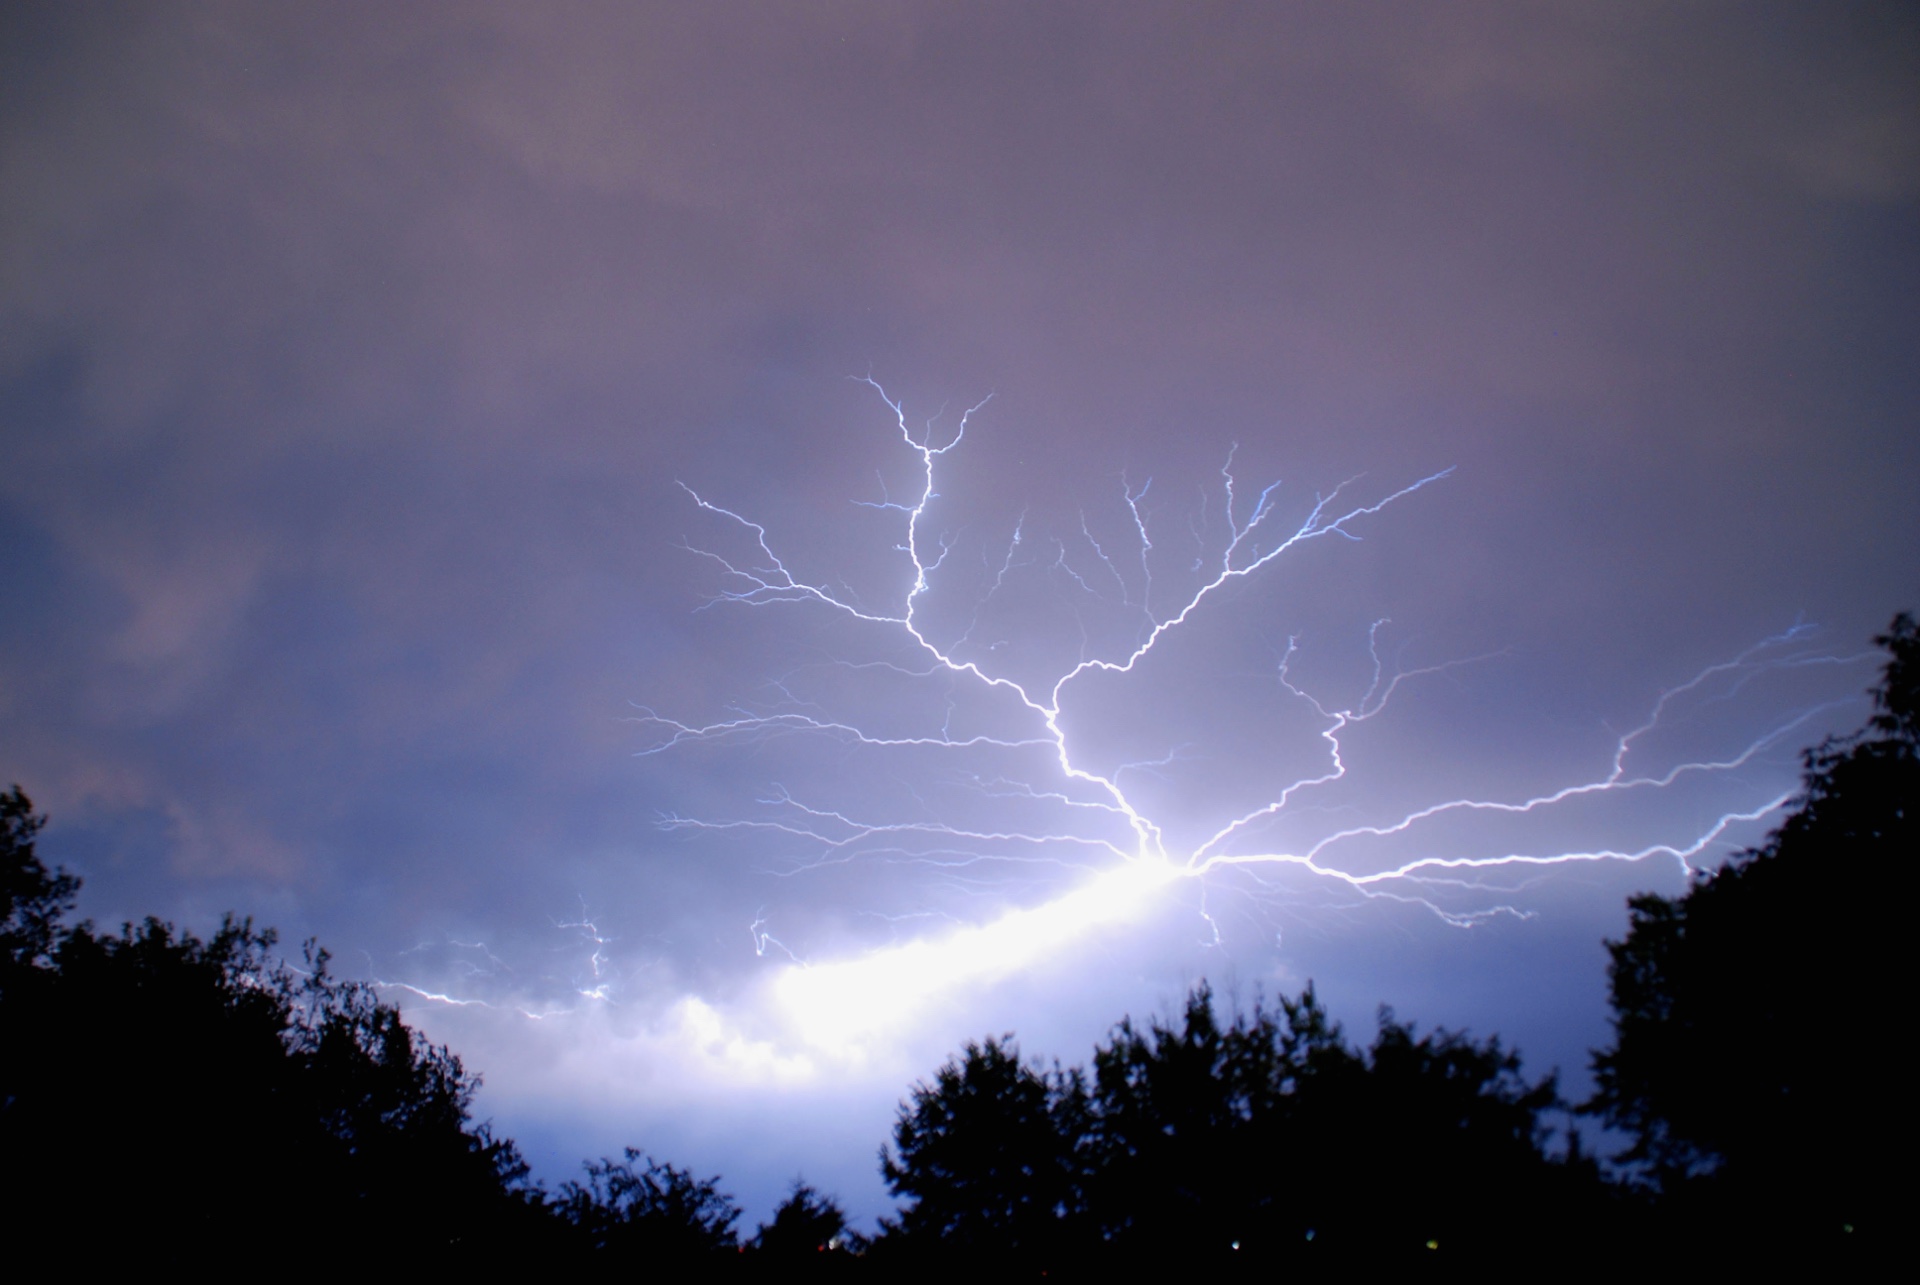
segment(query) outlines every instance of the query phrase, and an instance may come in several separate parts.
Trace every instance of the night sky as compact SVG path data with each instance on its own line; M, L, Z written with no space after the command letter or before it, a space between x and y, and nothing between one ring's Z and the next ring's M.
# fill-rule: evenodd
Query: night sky
M1577 1097L1606 1028L1604 939L1625 930L1625 901L1761 839L1808 743L1863 721L1876 631L1920 600L1920 23L1904 5L316 4L9 4L0 19L0 772L52 816L40 851L86 878L80 911L107 925L153 913L204 933L229 909L322 945L486 1077L479 1106L553 1184L628 1143L723 1181L757 1220L800 1173L867 1220L888 1208L874 1161L901 1096L966 1039L1012 1030L1030 1055L1082 1062L1115 1019L1170 1011L1201 978L1243 1002L1315 986L1356 1038L1376 1013L1500 1035Z

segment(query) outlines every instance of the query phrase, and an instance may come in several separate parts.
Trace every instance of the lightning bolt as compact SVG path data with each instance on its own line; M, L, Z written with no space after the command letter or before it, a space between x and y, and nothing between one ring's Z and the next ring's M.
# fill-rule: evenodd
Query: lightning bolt
M968 408L949 432L911 425L903 404L868 375L914 465L912 494L855 502L896 522L900 575L891 604L871 607L850 589L804 575L777 550L766 526L679 483L696 507L732 534L741 552L684 544L717 567L720 584L704 607L819 610L889 642L890 659L833 662L854 678L877 674L913 682L937 681L972 695L970 726L958 733L953 695L938 729L888 730L808 704L782 679L770 705L737 704L718 719L689 720L641 707L645 757L696 743L808 737L885 754L929 752L998 763L994 772L959 770L981 799L1003 806L1006 825L952 821L929 804L910 815L881 815L810 800L777 785L761 800L762 814L737 818L662 817L669 830L762 833L795 850L787 875L852 862L915 863L975 881L1024 863L1075 867L1076 884L1046 900L838 962L804 962L771 932L763 912L750 927L756 952L788 955L773 986L783 1006L816 1041L844 1042L897 1020L938 990L1002 977L1077 939L1131 923L1181 885L1237 877L1269 891L1296 875L1356 899L1411 903L1463 928L1500 915L1529 915L1509 900L1513 884L1554 865L1670 859L1686 870L1729 843L1729 832L1777 813L1791 801L1786 792L1709 816L1678 837L1569 851L1519 849L1462 853L1424 837L1459 819L1536 817L1604 796L1656 794L1687 778L1731 777L1800 734L1836 702L1800 709L1730 751L1637 770L1635 752L1675 711L1728 701L1766 672L1862 661L1815 651L1811 626L1798 625L1659 693L1645 718L1616 737L1604 766L1590 778L1518 798L1448 798L1378 821L1333 827L1303 845L1270 846L1275 821L1339 809L1320 801L1348 775L1351 732L1380 715L1403 685L1489 657L1412 669L1390 668L1380 655L1381 620L1368 634L1373 680L1357 702L1342 707L1320 700L1292 677L1300 642L1291 637L1275 668L1279 689L1317 724L1319 768L1284 784L1182 850L1124 781L1168 767L1183 751L1104 768L1069 714L1080 691L1136 677L1156 651L1243 582L1313 542L1358 539L1367 520L1450 476L1450 468L1361 499L1356 478L1314 499L1294 526L1279 520L1277 480L1246 499L1230 452L1219 470L1217 519L1207 499L1188 527L1199 550L1177 591L1156 583L1150 477L1136 488L1122 476L1120 497L1133 547L1122 552L1101 543L1082 511L1076 543L1035 536L1023 511L999 556L980 559L991 580L965 626L944 641L927 608L957 546L957 536L930 530L942 463L960 447L987 400ZM1083 624L1081 654L1032 679L995 660L1000 645L976 643L984 608L1022 571L1056 577L1073 594L1123 608L1132 636L1102 649ZM1365 855L1385 844L1414 845L1416 855L1383 864Z
M613 1005L619 980L608 949L615 941L604 933L589 915L583 898L578 920L551 919L552 928L573 941L572 950L586 949L585 977L576 972L557 980L578 999ZM412 982L382 977L372 956L367 956L368 983L380 992L394 992L433 1005L451 1008L476 1008L515 1013L521 1017L538 1021L574 1013L578 1004L549 1004L537 1009L522 1004L496 1002ZM501 975L517 973L485 941L465 941L449 936L442 942L425 941L400 953L403 957L442 953L449 948L461 953L453 957L453 967L464 982L500 993ZM479 956L486 964L477 964L468 956ZM519 989L509 984L504 990Z

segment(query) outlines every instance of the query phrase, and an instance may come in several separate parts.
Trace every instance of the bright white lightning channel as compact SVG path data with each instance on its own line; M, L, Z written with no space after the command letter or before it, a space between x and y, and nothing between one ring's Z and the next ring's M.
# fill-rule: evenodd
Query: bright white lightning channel
M923 861L952 869L990 860L1057 860L1059 852L1092 853L1101 861L1074 888L1049 900L837 962L801 962L756 919L751 932L758 951L777 944L789 959L772 983L777 1002L807 1038L832 1048L897 1023L938 992L1005 977L1086 936L1138 920L1178 883L1232 870L1259 878L1291 870L1363 898L1414 903L1459 926L1523 910L1500 900L1495 877L1571 863L1669 858L1687 869L1742 823L1761 820L1789 803L1788 793L1713 816L1680 837L1627 847L1462 856L1435 851L1376 870L1342 864L1342 850L1377 839L1416 840L1422 828L1467 814L1526 816L1601 795L1664 791L1683 778L1730 774L1788 742L1829 706L1816 706L1778 723L1736 750L1644 773L1631 770L1632 753L1676 703L1721 684L1733 690L1766 671L1855 661L1809 650L1810 628L1799 625L1662 693L1644 720L1617 738L1608 770L1595 778L1516 800L1455 798L1412 810L1388 822L1337 828L1302 848L1264 851L1257 845L1270 822L1348 775L1342 735L1379 714L1402 683L1449 666L1386 673L1373 638L1374 682L1355 706L1335 709L1314 698L1289 677L1293 643L1279 662L1279 683L1318 718L1323 768L1276 788L1259 806L1229 818L1189 851L1169 851L1164 829L1121 785L1125 767L1095 771L1062 719L1063 704L1077 684L1095 675L1126 677L1235 581L1250 578L1305 544L1331 537L1357 538L1355 526L1453 472L1445 469L1362 503L1342 500L1351 482L1317 499L1292 530L1274 527L1276 481L1244 508L1229 455L1219 474L1224 524L1195 565L1190 590L1170 609L1154 608L1153 541L1142 504L1152 483L1121 486L1139 569L1126 572L1081 519L1085 550L1140 617L1136 636L1106 655L1086 655L1039 682L1013 678L963 632L953 643L936 640L921 611L954 544L923 529L942 459L962 444L977 404L937 446L932 421L916 436L900 401L866 378L893 414L902 441L918 462L917 497L868 503L899 518L902 592L893 608L868 607L849 590L795 573L760 524L680 483L697 507L745 535L753 552L743 557L688 545L720 567L723 584L710 603L761 609L793 605L831 612L908 644L924 669L872 662L887 671L947 679L1005 699L1026 727L1022 734L954 736L950 724L916 733L882 735L798 700L701 724L642 709L639 719L656 737L643 756L691 743L797 734L825 737L875 750L997 753L1010 760L1009 774L980 783L984 793L1051 811L1052 824L1003 828L949 823L927 815L882 820L810 802L776 786L760 818L667 817L667 828L767 832L808 849L803 867L863 859ZM1005 584L1028 533L1024 515L1013 531L988 597ZM1038 750L1051 762L1052 780L1021 778L1013 761ZM1068 561L1067 543L1055 541L1055 563L1084 593L1097 593ZM1461 894L1480 899L1460 909Z

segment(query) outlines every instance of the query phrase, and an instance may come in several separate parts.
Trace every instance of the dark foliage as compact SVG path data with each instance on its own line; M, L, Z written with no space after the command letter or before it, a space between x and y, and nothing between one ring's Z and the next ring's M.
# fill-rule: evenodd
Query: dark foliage
M750 1246L766 1258L789 1262L795 1260L814 1260L823 1255L845 1255L865 1252L866 1240L849 1229L847 1215L835 1199L824 1196L808 1184L797 1180L787 1199L779 1206L770 1222L760 1225Z
M1095 1130L1091 1147L1090 1212L1103 1238L1155 1256L1193 1255L1217 1257L1265 1231L1275 1186L1285 1173L1266 1148L1279 1142L1302 1079L1345 1071L1356 1062L1309 992L1278 1015L1261 1007L1222 1026L1205 986L1189 995L1179 1027L1155 1021L1142 1031L1125 1019L1095 1056Z
M310 952L308 971L296 974L270 954L274 936L230 919L207 941L154 920L110 934L59 925L78 881L46 871L31 849L38 822L17 788L5 797L6 985L0 1003L0 1143L10 1219L108 1257L182 1257L285 1250L296 1225L307 1257L340 1260L369 1250L413 1256L459 1253L520 1235L539 1220L537 1200L519 1184L525 1169L513 1147L470 1121L476 1081L447 1050L423 1043L365 987L330 977L323 952Z
M967 1046L961 1058L943 1065L932 1083L915 1087L911 1109L903 1104L894 1128L894 1147L881 1149L882 1172L892 1193L907 1200L896 1223L885 1225L884 1247L937 1244L946 1256L1044 1261L1056 1253L1065 1227L1078 1205L1076 1148L1084 1131L1086 1093L1079 1073L1044 1072L1022 1062L1010 1037Z
M614 1258L644 1273L833 1279L984 1268L1057 1279L1174 1266L1235 1278L1358 1268L1533 1271L1571 1256L1587 1271L1684 1260L1724 1267L1809 1252L1839 1264L1891 1236L1897 1194L1872 1162L1905 1149L1904 1079L1883 1031L1901 965L1920 776L1920 628L1903 614L1878 641L1890 653L1867 727L1808 751L1798 807L1769 840L1673 898L1635 897L1628 937L1610 944L1615 1043L1595 1054L1597 1093L1585 1108L1631 1136L1632 1190L1608 1184L1571 1135L1555 1155L1545 1120L1562 1107L1552 1078L1530 1082L1501 1043L1443 1031L1422 1036L1384 1010L1370 1048L1350 1047L1312 992L1223 1017L1202 985L1176 1019L1119 1023L1086 1072L1024 1063L1010 1036L969 1046L902 1104L881 1170L902 1208L872 1245L848 1232L844 1210L802 1182L746 1247L734 1235L740 1212L718 1184L629 1149L551 1197L528 1183L516 1149L470 1118L477 1081L448 1050L423 1042L366 986L333 978L325 953L309 946L303 970L273 955L274 935L230 918L206 941L152 919L112 934L65 924L79 881L40 863L34 843L43 822L17 787L0 796L0 1156L9 1226L110 1261L360 1266L462 1260L490 1265Z
M1888 1230L1892 1199L1876 1160L1902 1152L1910 1131L1900 1102L1908 1089L1906 1063L1887 1046L1897 980L1910 973L1904 948L1915 858L1920 856L1920 692L1920 629L1904 614L1877 641L1889 654L1868 726L1806 752L1803 792L1796 809L1764 845L1733 860L1676 898L1634 897L1628 936L1609 945L1615 1040L1593 1059L1598 1089L1588 1108L1634 1137L1627 1159L1662 1198L1672 1233L1725 1244L1835 1248Z
M1310 988L1298 998L1221 1021L1204 986L1190 996L1179 1026L1155 1021L1144 1033L1125 1022L1096 1057L1094 1172L1090 1210L1105 1242L1132 1257L1257 1265L1444 1256L1448 1261L1519 1261L1536 1246L1577 1233L1601 1194L1598 1175L1585 1161L1550 1159L1541 1115L1559 1104L1552 1080L1528 1083L1512 1053L1445 1031L1421 1037L1383 1011L1378 1037L1365 1053L1348 1046Z
M1540 1248L1593 1232L1609 1200L1595 1167L1580 1157L1549 1157L1541 1115L1559 1103L1551 1080L1529 1084L1497 1041L1481 1043L1447 1032L1421 1037L1383 1013L1379 1037L1366 1053L1349 1048L1312 993L1222 1022L1205 987L1192 993L1179 1023L1122 1024L1095 1056L1093 1075L1023 1066L1009 1040L971 1046L903 1107L882 1170L895 1193L910 1201L876 1248L904 1256L990 1255L1030 1271L1087 1269L1108 1262L1182 1264L1215 1272L1402 1258L1520 1264Z
M0 999L8 995L13 987L29 980L48 963L61 917L70 909L80 881L65 872L48 872L35 853L35 837L46 819L33 813L31 803L17 785L0 794Z
M624 1161L603 1160L586 1164L588 1182L566 1184L559 1203L560 1211L581 1237L580 1247L640 1266L687 1262L737 1247L733 1227L741 1214L729 1196L718 1190L718 1178L698 1180L689 1172L651 1159L637 1149L626 1148Z
M0 1162L8 1224L119 1263L228 1261L256 1268L298 1256L303 1267L450 1262L504 1264L611 1255L654 1267L734 1250L737 1210L715 1184L628 1150L625 1162L603 1161L554 1199L530 1183L516 1148L470 1118L478 1081L449 1050L423 1041L368 986L333 977L326 953L309 944L303 969L291 968L273 952L274 934L230 918L206 941L153 919L109 933L63 923L79 880L44 868L33 848L42 822L16 786L0 802ZM845 1217L828 1202L811 1207L818 1219Z

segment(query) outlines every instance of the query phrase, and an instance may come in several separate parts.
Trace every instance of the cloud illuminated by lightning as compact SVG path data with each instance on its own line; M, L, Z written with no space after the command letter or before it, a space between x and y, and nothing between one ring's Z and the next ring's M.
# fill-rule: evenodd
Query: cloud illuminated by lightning
M838 1046L901 1019L937 991L1004 977L1081 938L1135 921L1181 886L1236 875L1261 889L1290 874L1356 897L1412 903L1462 927L1499 914L1525 915L1510 899L1511 883L1547 866L1666 857L1689 869L1705 853L1726 848L1728 831L1778 812L1791 797L1783 793L1716 812L1684 832L1636 844L1462 852L1428 836L1460 817L1534 818L1605 796L1661 793L1684 779L1732 775L1802 732L1826 707L1803 708L1728 751L1636 771L1635 752L1677 706L1727 700L1755 677L1776 670L1854 661L1810 650L1810 629L1799 625L1660 694L1643 720L1616 738L1604 772L1523 798L1445 798L1385 820L1330 827L1309 842L1270 846L1276 820L1297 820L1349 773L1350 732L1381 714L1402 685L1452 666L1388 671L1380 656L1377 624L1368 639L1374 678L1360 700L1344 708L1319 700L1291 677L1298 644L1290 639L1276 667L1279 686L1317 725L1319 768L1271 787L1256 806L1223 818L1199 843L1170 846L1167 826L1125 781L1130 770L1149 775L1181 756L1176 744L1159 760L1096 767L1098 746L1072 724L1077 695L1094 684L1136 680L1152 654L1206 613L1229 608L1225 591L1315 541L1358 538L1367 520L1450 475L1446 469L1364 499L1347 499L1357 481L1317 496L1294 526L1277 519L1277 481L1245 501L1229 454L1218 475L1219 517L1190 526L1199 554L1171 592L1153 577L1163 555L1144 504L1153 483L1120 481L1129 550L1102 544L1082 512L1077 542L1034 535L1023 512L1000 554L983 559L993 578L967 627L944 635L928 622L928 605L959 542L929 528L943 460L960 447L985 401L967 410L948 434L911 426L903 405L869 377L915 463L911 496L859 502L895 520L896 597L873 607L845 586L795 570L762 524L682 483L693 504L733 535L739 552L687 545L719 568L712 606L823 611L889 642L879 659L839 661L853 675L942 682L972 698L971 715L959 730L952 696L938 725L883 729L871 719L829 712L778 683L779 702L698 722L643 708L647 756L696 743L806 736L883 754L940 753L971 765L963 773L996 820L952 820L933 807L827 805L774 785L758 815L725 818L668 816L663 824L678 830L757 832L789 845L798 871L860 861L923 863L952 873L1019 862L1072 864L1081 876L1066 892L839 962L802 961L757 916L751 930L756 951L784 955L773 993L801 1031L824 1046ZM1075 594L1121 604L1131 633L1103 648L1087 637L1078 656L1030 678L976 639L981 609L1025 567L1061 576ZM1381 862L1376 853L1386 843L1412 847L1413 855Z

